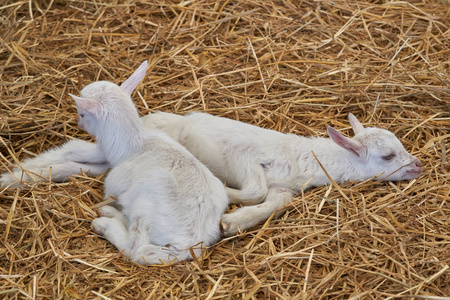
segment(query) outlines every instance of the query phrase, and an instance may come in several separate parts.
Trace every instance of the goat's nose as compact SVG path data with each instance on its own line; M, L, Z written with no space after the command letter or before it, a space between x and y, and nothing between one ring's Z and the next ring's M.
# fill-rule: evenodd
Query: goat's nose
M415 167L419 168L420 170L422 168L422 164L420 160L418 159L416 159L414 163Z

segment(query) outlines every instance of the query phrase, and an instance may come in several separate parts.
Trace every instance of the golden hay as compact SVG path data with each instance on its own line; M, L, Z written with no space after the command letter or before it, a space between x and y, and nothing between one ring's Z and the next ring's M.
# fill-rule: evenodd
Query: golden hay
M408 182L365 182L318 188L299 194L286 214L211 247L201 259L160 267L143 267L127 261L111 244L92 233L89 222L96 216L95 208L102 200L102 177L75 176L69 183L40 183L21 189L0 190L0 296L4 299L192 299L358 299L446 297L450 295L450 207L449 203L450 93L450 3L443 0L387 2L382 0L338 1L243 0L155 1L58 0L36 1L5 0L0 3L0 172L5 172L11 164L73 138L91 139L77 127L76 112L68 93L77 94L84 85L97 80L107 80L120 83L144 60L150 61L148 75L133 96L142 115L159 109L182 114L192 111L204 111L284 132L306 135L325 135L327 124L351 133L346 115L352 111L364 124L386 128L396 133L410 152L422 160L426 172L418 179Z

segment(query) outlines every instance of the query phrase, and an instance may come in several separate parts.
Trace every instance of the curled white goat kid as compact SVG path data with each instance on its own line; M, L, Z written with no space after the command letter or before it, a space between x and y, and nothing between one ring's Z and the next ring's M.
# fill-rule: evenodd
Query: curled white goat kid
M271 216L272 213L291 202L293 196L302 190L331 183L313 154L315 154L333 180L340 183L347 181L360 181L372 178L395 181L417 178L422 172L422 166L419 160L407 152L392 132L378 128L364 128L354 115L350 114L349 119L355 134L354 138L347 138L331 127L327 128L330 138L308 138L261 128L226 118L212 116L204 113L193 113L183 116L168 113L158 112L142 117L145 127L161 130L183 145L215 175L227 185L227 192L231 203L247 205L221 217L225 235L231 235L255 225ZM95 175L100 167L92 168L92 163L101 163L104 159L100 150L93 148L91 143L81 142L77 146L82 147L81 143L86 146L86 155L82 157L74 157L68 146L70 142L56 150L69 161L87 164L82 169ZM37 158L22 162L22 168L38 173L47 178L52 161L45 162L39 167L30 168L31 162ZM2 186L17 183L21 170L16 169L13 174L4 173L0 179ZM74 173L57 174L59 178L64 178ZM96 161L89 161L88 156L96 157Z
M124 82L120 87L113 83L105 81L94 82L83 88L80 97L71 95L76 102L79 115L79 126L96 137L98 151L91 149L92 144L87 143L66 154L73 160L78 160L90 165L108 165L111 169L105 180L105 197L114 196L121 211L111 206L102 206L99 211L100 217L93 220L92 225L94 231L107 239L133 261L142 264L158 264L162 262L178 261L192 258L190 250L198 257L201 253L201 246L209 246L221 238L220 219L229 201L222 182L218 179L186 149L163 132L145 128L130 97L131 92L145 76L147 64L145 61L129 79Z

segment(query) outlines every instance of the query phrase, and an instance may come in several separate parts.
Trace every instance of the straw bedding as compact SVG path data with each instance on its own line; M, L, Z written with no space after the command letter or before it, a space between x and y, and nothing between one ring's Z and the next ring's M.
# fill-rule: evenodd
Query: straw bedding
M102 181L104 177L75 176L67 183L44 182L17 189L0 190L0 296L4 299L193 299L397 299L442 299L450 294L450 207L449 203L450 95L450 6L448 1L312 1L266 0L134 1L80 0L5 1L0 5L0 171L4 173L11 164L63 143L71 138L92 139L77 127L76 111L68 93L78 94L81 88L92 81L105 80L121 83L144 59L149 61L148 76L133 95L141 115L159 110L183 114L193 111L202 111L289 133L304 135L325 136L328 124L351 136L347 115L351 111L366 125L389 129L399 137L406 149L422 161L426 172L419 178L408 182L363 182L316 188L297 195L285 214L210 247L202 258L166 266L139 266L127 260L108 242L91 232L90 223L102 201Z

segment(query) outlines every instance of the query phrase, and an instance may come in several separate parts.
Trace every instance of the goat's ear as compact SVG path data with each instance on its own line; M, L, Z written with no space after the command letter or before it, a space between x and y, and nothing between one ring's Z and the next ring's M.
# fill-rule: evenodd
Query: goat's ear
M348 118L352 127L353 131L355 135L362 131L364 128L363 126L358 120L352 113L349 113Z
M146 74L148 63L147 65L147 61L144 61L132 75L126 80L122 83L120 87L123 91L129 95L130 95L140 82L142 81Z
M101 106L99 102L89 99L81 97L76 96L71 94L69 94L73 99L75 101L78 108L89 113L93 115L98 116L101 114Z
M359 142L355 140L348 138L344 136L335 129L329 126L327 130L330 137L335 143L359 157L360 157L364 155L364 146Z

